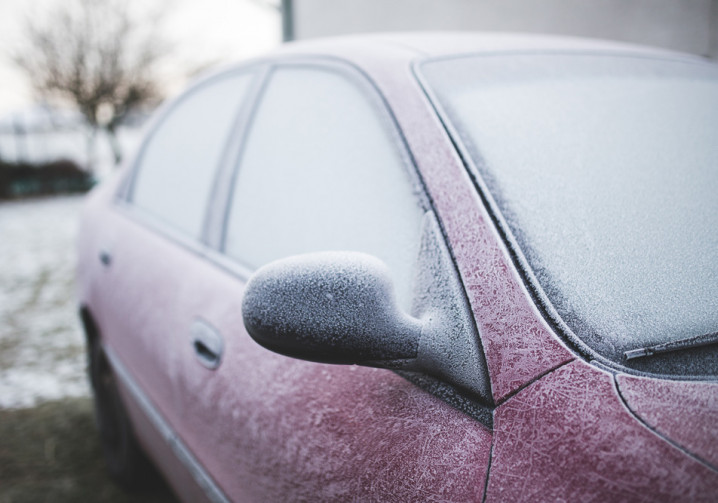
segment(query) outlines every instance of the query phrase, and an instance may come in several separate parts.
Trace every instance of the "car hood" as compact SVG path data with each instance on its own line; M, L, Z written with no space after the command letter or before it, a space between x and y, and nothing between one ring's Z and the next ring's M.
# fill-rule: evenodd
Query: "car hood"
M652 429L718 471L718 383L711 382L666 380L626 375L619 375L616 379L619 392L632 412Z

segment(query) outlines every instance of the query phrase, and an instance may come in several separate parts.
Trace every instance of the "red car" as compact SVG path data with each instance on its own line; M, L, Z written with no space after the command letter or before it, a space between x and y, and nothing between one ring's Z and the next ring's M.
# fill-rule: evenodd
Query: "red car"
M79 252L79 302L87 336L98 421L111 475L128 486L142 481L148 456L184 501L718 501L718 67L696 57L615 44L561 38L428 34L366 36L287 45L271 56L221 71L198 82L158 114L134 160L90 196L83 215Z

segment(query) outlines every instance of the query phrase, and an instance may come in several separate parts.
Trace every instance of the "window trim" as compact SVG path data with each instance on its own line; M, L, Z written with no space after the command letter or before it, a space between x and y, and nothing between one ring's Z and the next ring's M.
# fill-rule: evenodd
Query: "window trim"
M210 196L210 205L205 214L205 220L203 224L203 242L211 249L219 249L224 232L224 225L227 205L231 199L232 187L236 171L237 154L243 149L267 82L271 74L271 65L263 65L255 71L254 81L250 85L244 103L240 107L223 153L220 164L215 173L215 177Z

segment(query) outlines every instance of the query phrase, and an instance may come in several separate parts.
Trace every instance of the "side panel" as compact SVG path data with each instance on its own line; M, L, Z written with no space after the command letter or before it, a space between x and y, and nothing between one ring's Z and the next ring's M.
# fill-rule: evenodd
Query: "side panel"
M616 380L619 391L629 407L649 426L703 460L718 470L718 383L707 382L662 380L628 375L619 375Z
M103 340L125 365L130 374L162 415L172 424L176 422L177 407L173 384L183 370L178 365L177 347L183 342L189 345L188 327L191 319L182 307L191 293L191 287L182 281L184 256L194 257L194 254L132 220L120 209L114 207L102 213L102 227L95 228L97 249L94 254L107 253L111 258L109 263L96 271L92 306Z
M611 375L580 361L576 361L562 367L529 386L500 406L495 413L495 439L487 496L487 501L671 501L714 501L718 490L718 474L666 442L639 422L626 408L619 397Z

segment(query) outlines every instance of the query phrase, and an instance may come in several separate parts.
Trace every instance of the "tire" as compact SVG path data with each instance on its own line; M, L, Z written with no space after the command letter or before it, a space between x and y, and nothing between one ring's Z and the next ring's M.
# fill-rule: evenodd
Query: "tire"
M94 395L95 413L101 444L109 475L117 484L130 491L145 489L154 484L157 477L155 470L143 452L133 432L129 418L121 398L113 371L98 339L94 339L89 349L89 372Z

